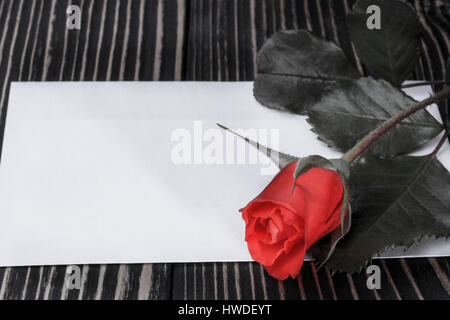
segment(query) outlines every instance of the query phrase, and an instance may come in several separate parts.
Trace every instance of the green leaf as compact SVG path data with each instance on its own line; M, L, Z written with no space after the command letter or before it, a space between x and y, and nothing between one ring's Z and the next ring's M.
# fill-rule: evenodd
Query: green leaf
M244 140L251 145L271 159L280 169L282 169L291 163L298 160L298 158L269 148L245 137L218 123L217 124L219 127L231 133Z
M422 26L413 8L408 4L395 0L358 0L347 17L346 22L349 31L350 37L354 44L358 55L370 72L376 78L381 78L398 87L407 79L418 63L420 55L420 38L422 30ZM367 12L367 8L372 5L377 5L380 9L381 29L369 29L367 26L367 20L372 14Z
M349 62L340 48L332 42L318 38L304 30L279 31L267 40L258 53L257 60L258 73L254 85L254 95L259 102L267 107L303 114L326 92L332 90L338 82L356 79L361 76L355 67Z
M382 80L377 81L371 78L362 78L351 83L340 84L338 88L324 96L318 104L310 110L308 121L313 127L313 131L318 134L319 139L342 152L345 152L351 148L361 139L372 130L394 115L405 109L416 102L401 91ZM408 153L427 142L438 134L442 129L442 125L438 122L425 110L421 110L402 121L379 138L369 149L371 153L378 155L391 156Z
M404 156L391 159L382 159L372 155L366 155L352 163L350 183L353 194L352 206L353 210L352 227L346 238L339 243L333 255L327 262L327 266L334 271L356 272L366 265L372 256L391 246L404 246L408 247L425 236L450 237L450 174L435 157L424 156L420 157Z

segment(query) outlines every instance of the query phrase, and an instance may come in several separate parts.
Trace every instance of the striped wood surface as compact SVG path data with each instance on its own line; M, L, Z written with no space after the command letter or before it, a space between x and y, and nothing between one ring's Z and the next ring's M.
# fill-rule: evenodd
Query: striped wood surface
M345 27L344 18L354 1L348 0L129 0L0 0L0 100L2 132L4 127L10 81L79 81L166 80L245 81L254 79L256 52L266 38L279 29L306 28L341 45L350 59L364 72L360 62L356 57ZM426 259L392 259L375 261L382 269L382 290L372 291L366 288L364 275L331 275L325 270L316 271L312 264L306 262L300 277L282 282L271 279L257 263L138 264L134 265L82 265L82 286L80 290L68 290L64 282L66 266L55 266L0 268L0 299L214 299L218 298L237 299L446 299L450 297L450 258L430 258ZM450 1L410 0L410 4L416 8L425 29L422 45L424 54L411 79L442 79L445 59L449 56ZM82 10L82 30L66 29L66 7L71 4L79 5Z

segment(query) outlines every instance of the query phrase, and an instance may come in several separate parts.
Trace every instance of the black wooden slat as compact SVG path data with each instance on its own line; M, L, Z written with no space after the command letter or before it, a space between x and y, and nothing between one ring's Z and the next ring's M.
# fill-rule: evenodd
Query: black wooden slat
M420 298L416 292L413 285L407 275L405 271L402 267L400 259L386 259L385 262L386 266L391 274L392 274L393 280L398 291L402 299L411 300L416 300Z
M112 265L108 265L104 266L104 276L103 281L101 287L100 299L112 300L115 298L115 294L117 285L117 280L120 266L115 264L110 264Z
M34 266L32 267L28 267L29 271L27 271L26 280L24 286L22 289L21 295L23 299L29 300L33 300L37 298L37 296L39 285L39 281L41 274L43 270L43 267L40 267Z
M52 268L52 276L49 283L48 283L46 288L45 289L46 294L45 299L50 300L60 300L62 295L62 290L63 290L66 279L66 267L64 266L55 266L53 267Z
M307 0L309 11L310 17L311 15L312 31L316 34L322 36L320 37L325 37L325 32L324 27L321 23L321 18L324 18L320 16L318 11L320 7L317 2L316 0Z
M28 79L28 76L30 68L30 62L33 45L34 43L35 33L34 26L38 23L42 7L42 4L38 3L34 0L30 1L25 2L21 21L24 20L28 25L28 26L25 32L25 38L23 39L24 47L21 55L19 75L18 80L20 81Z
M215 290L214 280L215 282L214 273L214 264L212 263L203 263L202 266L202 278L204 285L205 288L212 288L212 290L202 290L202 299L206 299L211 300L215 299Z
M224 287L225 280L223 270L223 263L215 263L216 275L217 273L215 284L216 285L214 289L216 290L215 293L215 298L218 299L225 299L225 285Z
M255 298L255 289L253 271L252 265L248 263L240 263L238 264L239 272L239 276L240 298L243 299L250 300Z
M275 279L270 276L269 275L266 270L265 270L260 266L259 266L262 271L261 272L261 278L264 278L263 282L264 280L267 296L268 299L278 299L282 298L281 293L280 295L279 281ZM260 299L264 298L262 297L264 296L258 296L255 298Z
M42 266L39 271L39 278L36 280L38 281L36 294L35 298L41 300L47 299L49 290L48 292L46 289L50 290L50 284L52 279L53 273L53 266Z
M346 55L353 63L357 64L357 59L348 34L345 21L346 14L347 14L345 6L338 2L332 1L331 4L332 10L334 13L334 19L336 26L337 33L340 47L342 48Z
M173 268L174 268L173 281L173 299L178 300L182 300L186 299L186 278L185 276L186 264L175 264Z
M111 80L114 81L123 80L122 67L122 60L123 50L127 50L124 47L124 43L125 29L127 17L127 5L128 1L119 0L119 5L117 15L117 28L113 29L117 32L112 36L115 38L115 46L112 50L112 62L109 66L111 69Z
M443 260L442 258L430 257L426 259L428 260L428 261L432 267L442 286L447 293L448 296L450 296L450 273L448 269L448 265L447 263L447 267L443 267L439 262L439 260Z
M4 11L6 16L4 17L5 28L0 29L1 31L1 36L0 40L2 56L0 66L0 79L5 79L6 81L1 80L0 85L0 107L2 107L5 103L8 92L8 82L10 75L11 61L14 50L13 46L16 42L17 25L14 18L18 15L19 8L23 6L23 2L16 1L12 2L8 2L5 4Z
M121 265L119 270L118 281L119 283L116 289L115 299L121 300L126 299L130 299L134 300L137 299L139 290L140 282L140 276L142 271L143 265L135 264L130 265Z
M284 4L283 9L280 13L282 17L283 16L284 16L285 22L285 28L288 29L292 29L297 28L295 12L293 9L294 1L292 0L286 0L282 3Z
M79 45L82 31L84 33L85 27L80 30L75 29L71 30L65 30L65 35L67 43L66 51L64 57L64 64L62 65L62 69L58 78L63 81L69 81L75 79L74 75L76 63L78 57ZM71 1L71 5L72 4L80 6L80 8L84 9L84 1L80 0L76 1L75 0ZM84 23L84 20L81 21Z
M336 43L337 41L337 35L336 28L334 24L334 18L332 12L332 6L330 2L328 1L322 1L318 3L321 7L321 11L322 13L324 26L325 30L325 34L327 39Z
M255 299L257 298L262 300L267 299L268 299L268 296L266 284L262 269L260 265L252 262L253 263L249 263L251 266L253 277L254 284L255 288Z
M85 28L86 30L86 39L83 48L81 57L81 70L79 76L79 80L86 81L92 80L93 78L96 60L97 47L101 44L99 41L99 37L100 35L98 31L100 28L103 5L103 1L89 1L88 12L90 16L84 21L86 24ZM60 29L65 29L62 25Z
M428 299L450 299L450 297L448 293L427 259L405 259L406 262L419 288L422 295Z
M334 285L334 282L329 273L325 268L322 268L318 270L314 270L316 271L317 279L316 287L320 287L320 290L324 299L329 300L333 300L337 299L337 296Z
M153 268L151 280L151 289L148 298L152 300L162 300L171 299L173 293L172 289L173 285L173 265L169 264L157 263L159 264L153 264Z
M183 48L185 27L184 25L183 16L185 12L185 5L184 1L170 0L172 1L160 1L163 6L162 14L163 20L162 24L163 30L164 40L162 44L161 61L160 80L177 80L181 79L182 61L180 61L179 71L177 68L177 63L173 63L182 57L177 57L178 51L182 52ZM182 15L180 15L180 10L182 10ZM177 47L181 45L181 49ZM170 24L166 21L172 22ZM176 32L182 32L179 34Z
M333 281L334 287L336 294L338 300L351 300L355 298L352 294L352 290L349 284L349 281L346 274L342 273L338 273L338 274L333 275L332 279ZM307 291L310 288L306 288Z
M301 278L303 286L305 293L306 299L311 300L319 300L320 298L318 287L315 281L314 275L313 264L310 262L305 262L302 268L301 274ZM298 284L297 287L298 289Z
M99 285L99 281L101 265L90 265L88 270L87 272L86 281L84 282L83 291L80 298L84 300L92 300L96 299L97 289ZM72 290L76 291L77 290L73 289Z
M29 23L26 19L20 19L14 23L14 28L12 27L10 28L14 30L14 32L11 45L14 45L14 48L10 48L11 56L7 58L4 58L4 62L8 61L7 73L5 74L9 79L11 81L17 81L19 75L21 59L21 54L24 49L25 36ZM19 5L16 14L21 16L25 16L30 14L31 7L26 1L22 2L17 1L15 2ZM4 99L2 99L5 103L7 99L7 93L9 90L7 82L3 90L7 89Z
M224 271L227 275L226 292L227 297L228 295L228 299L235 300L239 298L240 294L240 288L237 284L239 280L240 275L236 266L237 263L225 263L224 265L223 263Z
M297 300L301 299L301 295L297 279L294 279L290 278L284 281L280 281L279 284L282 284L283 288L284 299L289 300Z
M18 21L18 17L24 12L26 15L27 10L26 3L16 1L16 3L6 2L2 7L2 15L4 12L2 23L4 23L4 27L0 29L0 81L0 102L1 122L0 131L3 132L6 114L7 97L9 93L9 82L12 80L16 80L17 69L19 69L17 65L17 53L21 46L20 43L23 37L18 32L25 29L26 25L25 21ZM3 139L0 139L0 147L1 149ZM18 6L14 6L15 3Z
M127 1L126 6L126 22L122 26L124 27L125 31L123 42L124 42L124 52L122 52L121 67L121 80L126 80L130 81L134 80L135 72L135 68L137 55L137 51L139 20L139 10L140 6L138 1ZM136 21L136 23L132 23L132 21Z
M401 297L393 280L392 275L386 265L384 260L373 260L373 264L379 266L381 273L381 289L378 289L377 292L381 300L400 300Z
M353 282L354 288L360 300L372 300L377 299L377 294L376 296L375 290L369 289L367 287L367 277L364 271L363 272L357 273L352 275L351 277Z
M49 64L46 73L44 81L55 81L59 80L60 75L64 58L64 42L66 38L66 17L62 15L55 15L52 26L52 33L50 37L50 47L46 49L48 55L47 60ZM64 12L69 4L70 2L66 0L54 2L54 8L55 12Z
M185 277L184 282L184 289L183 291L185 300L186 299L197 299L198 295L197 275L196 272L196 264L184 264L183 267L183 273Z
M9 272L8 279L4 281L4 290L2 299L7 299L18 300L22 298L23 289L25 285L28 269L27 267L19 267L15 268L10 268L8 274Z
M447 276L450 276L450 258L446 257L442 257L440 258L436 258L436 260Z
M116 1L107 0L106 5L106 11L103 18L103 6L106 4L102 2L102 10L101 16L98 16L99 23L104 18L103 24L98 28L102 28L101 37L96 45L95 59L91 59L98 65L92 76L92 80L98 80L102 81L109 80L108 75L108 68L113 52L112 48L115 38L114 27L116 19L116 8L117 4ZM75 42L76 41L76 37L79 31L71 30L69 34ZM72 41L69 51L75 51L76 47Z
M44 1L43 4L41 17L40 22L38 25L39 31L36 35L35 42L33 50L34 50L32 59L31 78L30 80L35 81L41 81L43 73L44 65L45 54L47 42L47 35L49 30L50 14L52 2L50 1Z

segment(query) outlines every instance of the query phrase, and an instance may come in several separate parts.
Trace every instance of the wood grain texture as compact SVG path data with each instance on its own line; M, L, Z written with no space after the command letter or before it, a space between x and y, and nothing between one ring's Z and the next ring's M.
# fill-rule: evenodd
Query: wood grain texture
M256 52L270 35L280 29L305 28L342 46L346 54L361 71L365 72L348 37L344 17L355 1L342 0L94 0L0 0L0 89L1 133L4 129L10 81L110 81L135 80L251 81L255 75ZM304 264L300 277L280 282L272 278L256 263L139 264L127 265L81 265L82 281L80 290L68 289L65 280L67 266L49 266L0 268L0 299L450 299L450 258L375 260L382 270L382 289L374 291L366 288L366 276L362 274L349 276L342 274L331 275L324 269L316 270L310 262ZM450 5L448 1L409 0L418 13L425 31L422 43L423 56L411 79L442 79L446 60L450 51ZM68 30L65 26L67 5L78 4L82 10L82 30ZM441 114L448 119L445 104L440 104Z

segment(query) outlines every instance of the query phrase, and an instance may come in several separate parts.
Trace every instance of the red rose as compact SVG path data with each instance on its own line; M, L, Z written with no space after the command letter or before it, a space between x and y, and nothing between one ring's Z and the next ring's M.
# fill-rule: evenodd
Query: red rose
M294 279L302 267L305 253L314 243L335 229L340 225L340 214L343 198L343 186L339 174L331 169L313 168L297 178L294 191L291 195L296 164L295 161L282 170L265 189L262 193L253 200L244 208L240 210L247 226L245 238L250 253L254 260L262 264L272 277L282 280L286 279L289 275Z

